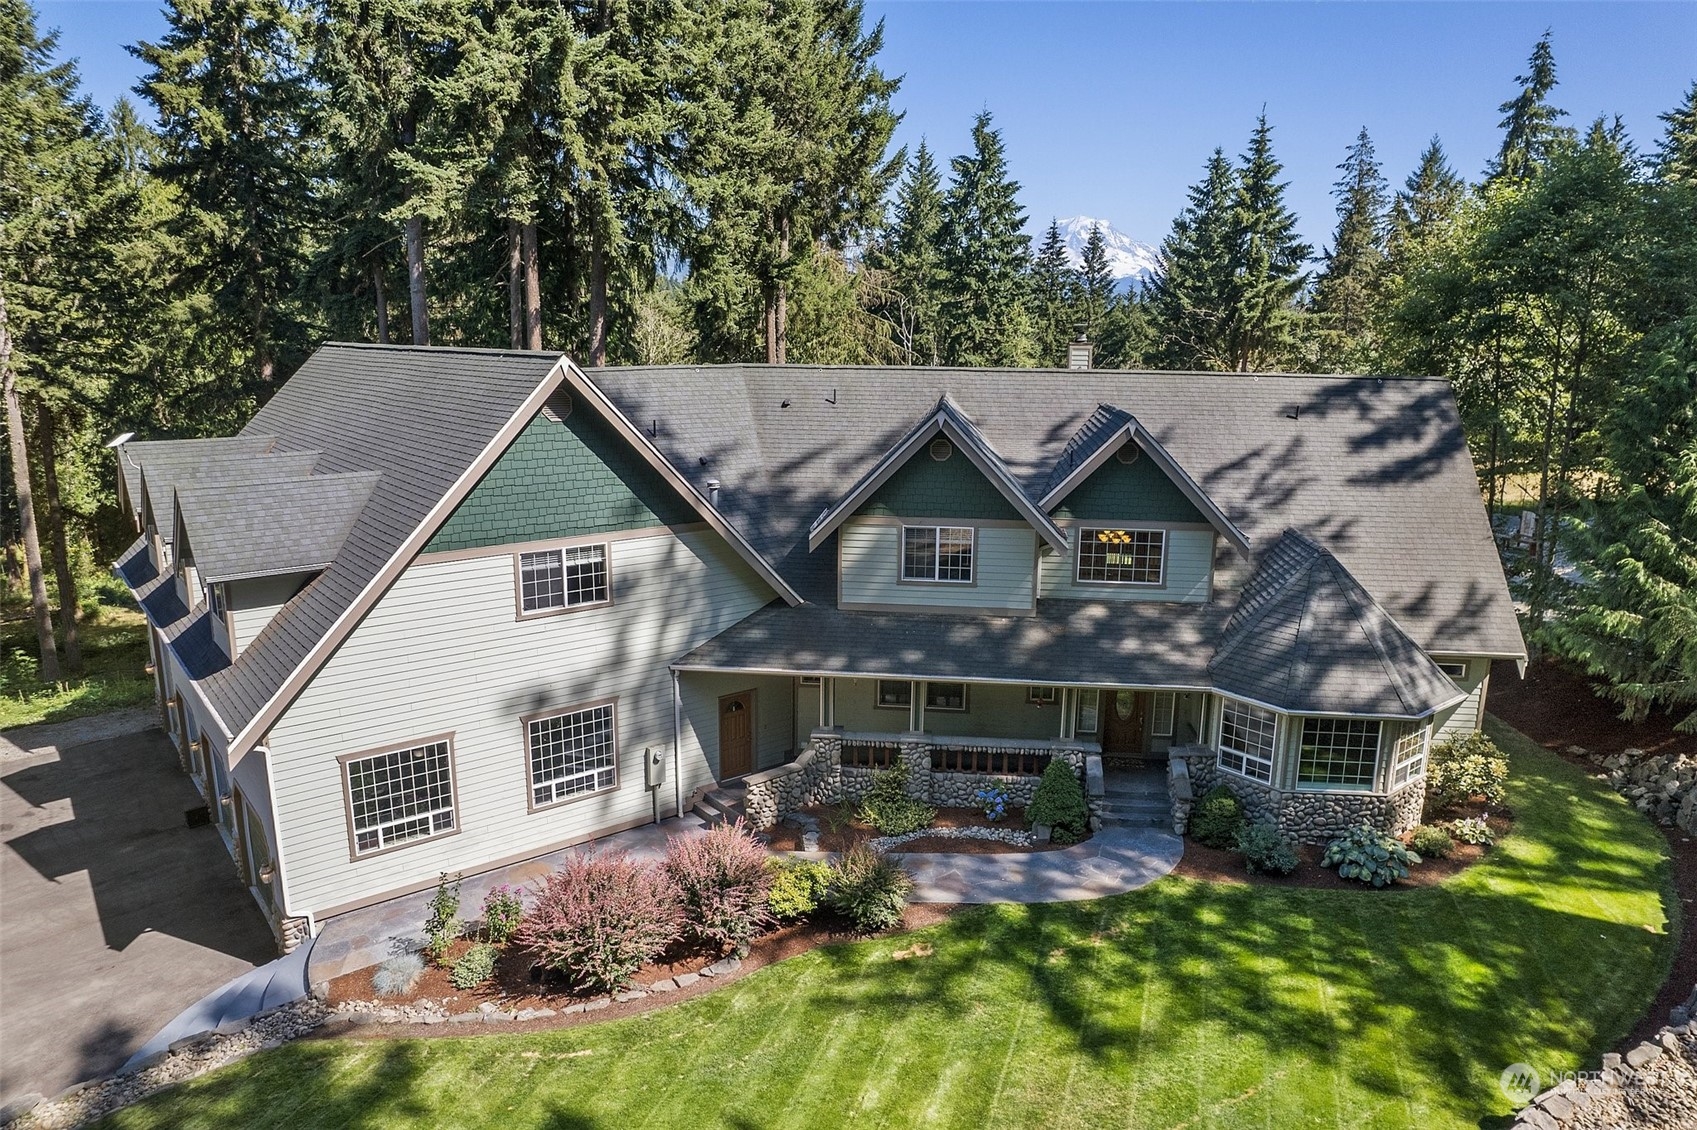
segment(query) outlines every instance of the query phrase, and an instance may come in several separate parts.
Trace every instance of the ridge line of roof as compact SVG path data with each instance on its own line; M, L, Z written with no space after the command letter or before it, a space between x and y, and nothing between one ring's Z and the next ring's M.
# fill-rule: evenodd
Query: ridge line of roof
M1245 372L1206 370L1115 369L1098 368L1075 370L1062 367L853 365L849 364L790 363L774 365L757 362L686 362L670 365L609 365L600 368L620 372L653 372L699 370L716 371L829 372L946 373L1025 374L1074 378L1105 375L1228 378L1251 381L1263 379L1353 381L1365 380L1419 383L1453 384L1450 378L1435 374L1387 374L1353 373ZM516 351L459 347L378 346L367 343L348 343L367 348L424 350L459 348L465 351L510 354Z

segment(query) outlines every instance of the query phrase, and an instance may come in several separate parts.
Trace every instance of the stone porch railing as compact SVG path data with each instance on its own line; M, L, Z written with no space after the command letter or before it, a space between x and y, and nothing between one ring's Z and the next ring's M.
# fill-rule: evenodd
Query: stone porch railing
M1100 753L1099 743L955 736L926 733L865 733L828 728L813 730L808 745L792 763L745 777L745 806L750 824L756 829L770 828L790 813L810 805L862 800L878 774L899 760L907 766L909 794L936 806L974 806L977 791L997 783L1008 791L1010 805L1025 806L1032 800L1043 768L1056 757L1068 763L1082 780L1087 756Z
M1420 824L1425 797L1424 778L1419 778L1385 794L1286 790L1219 770L1215 749L1202 744L1175 746L1169 753L1169 778L1173 783L1175 829L1182 831L1188 819L1192 799L1179 800L1178 777L1186 778L1191 797L1197 799L1222 782L1241 800L1250 823L1272 823L1304 844L1322 844L1364 823L1393 835L1401 835Z

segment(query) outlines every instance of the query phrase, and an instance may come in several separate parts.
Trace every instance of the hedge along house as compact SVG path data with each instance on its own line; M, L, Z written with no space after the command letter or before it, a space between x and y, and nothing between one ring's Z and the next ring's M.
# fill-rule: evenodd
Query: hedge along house
M1312 837L1363 819L1396 828L1417 817L1426 746L1435 733L1478 726L1490 659L1524 654L1448 385L1442 381L1206 374L725 366L579 370L564 358L536 353L333 345L321 348L236 437L123 445L118 490L141 535L116 566L147 612L162 716L255 895L289 948L329 916L429 886L441 871L477 872L683 812L726 782L740 781L757 824L808 801L856 793L878 767L906 760L918 791L954 803L991 778L1024 795L1049 760L1169 763L1201 784L1226 780L1262 815Z

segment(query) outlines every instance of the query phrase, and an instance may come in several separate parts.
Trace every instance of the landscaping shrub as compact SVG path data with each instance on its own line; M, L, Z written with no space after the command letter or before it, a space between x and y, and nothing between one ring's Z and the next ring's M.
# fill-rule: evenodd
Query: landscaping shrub
M662 869L636 861L621 850L598 855L575 855L543 881L513 940L536 953L544 966L562 973L574 986L611 991L625 985L639 968L680 936L682 915L675 890Z
M891 768L876 775L872 786L860 805L859 818L876 829L883 836L902 835L929 826L936 817L935 810L918 799L908 796L905 790L909 779L907 763L897 759Z
M1046 767L1026 814L1029 825L1049 825L1053 841L1064 844L1077 842L1087 834L1089 814L1082 785L1071 765L1056 757Z
M488 942L497 946L503 945L514 935L523 919L523 906L521 894L518 888L505 884L500 884L488 892L483 902L482 911L483 933Z
M1449 822L1445 827L1454 839L1466 844L1478 846L1493 846L1494 836L1489 827L1486 818L1482 816L1478 817L1459 819Z
M1009 795L1007 788L997 782L976 791L974 797L982 809L987 820L994 822L1001 820L1005 816Z
M380 997L398 997L408 995L416 985L424 970L424 959L417 953L406 953L388 958L379 965L372 978L374 992Z
M1407 877L1409 865L1421 862L1420 856L1397 840L1363 824L1328 843L1321 864L1326 867L1336 867L1340 877L1358 880L1376 887L1383 887Z
M426 937L425 950L433 962L440 964L445 958L449 948L460 935L461 927L458 917L460 902L461 876L457 874L451 879L445 872L440 874L438 887L429 904L425 929Z
M1421 825L1415 829L1410 837L1409 846L1422 857L1438 859L1447 858L1452 854L1455 844L1450 836L1443 828L1431 825Z
M1251 874L1262 873L1277 875L1288 875L1296 869L1300 861L1293 843L1275 826L1268 824L1245 824L1238 831L1235 842L1236 849L1244 854L1247 869Z
M1245 822L1244 807L1236 796L1225 785L1217 785L1194 804L1189 819L1189 830L1192 838L1207 846L1217 848L1230 848L1235 845L1238 834Z
M496 961L500 951L496 946L485 943L478 943L465 952L451 967L449 977L454 989L471 990L493 978Z
M1502 804L1508 773L1508 763L1495 743L1483 733L1473 733L1464 737L1448 739L1433 746L1427 769L1427 811L1437 812L1463 804L1476 796L1491 805Z
M663 867L679 897L685 935L711 945L735 947L743 953L749 940L770 924L769 897L772 881L765 850L739 819L735 824L718 824L703 835L670 837Z
M793 859L789 860L772 859L767 862L772 878L768 906L774 918L784 921L798 919L814 912L823 901L830 885L831 871L829 865L818 861Z
M841 857L833 867L828 895L829 905L850 920L858 930L869 933L892 928L899 924L913 885L907 873L894 861L864 845L857 845Z

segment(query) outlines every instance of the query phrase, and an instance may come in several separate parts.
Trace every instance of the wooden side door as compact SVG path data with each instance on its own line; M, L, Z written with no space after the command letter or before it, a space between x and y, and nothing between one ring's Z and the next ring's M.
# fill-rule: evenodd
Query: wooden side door
M1104 691L1103 753L1125 756L1142 756L1146 751L1147 694L1126 689Z
M724 780L742 776L754 770L754 734L753 721L755 692L752 689L719 698L719 779Z

